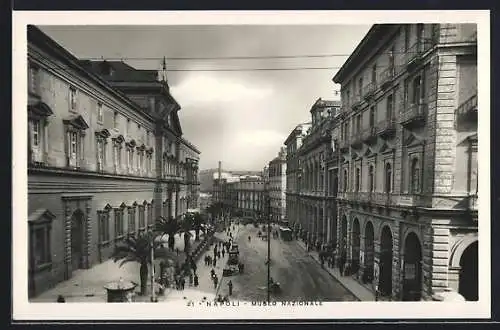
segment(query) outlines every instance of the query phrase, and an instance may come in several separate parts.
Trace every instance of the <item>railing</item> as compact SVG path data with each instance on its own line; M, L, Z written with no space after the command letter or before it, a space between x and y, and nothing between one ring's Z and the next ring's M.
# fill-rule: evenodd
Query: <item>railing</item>
M401 116L401 124L406 125L408 125L412 123L417 121L420 122L425 120L425 116L427 112L427 103L416 103L410 104L405 107L403 112Z
M371 82L369 83L363 87L363 97L366 99L368 99L373 96L376 90L376 86L377 87L375 82Z
M407 50L405 58L406 58L406 64L409 65L415 63L420 60L422 55L427 51L432 48L432 46L436 43L432 40L428 39L421 39L417 41Z
M357 109L357 107L361 104L362 100L361 99L361 95L357 94L354 94L352 98L352 101L351 106L353 109Z
M467 115L471 113L477 112L477 94L475 94L461 104L456 110L456 112L458 116L462 116Z
M386 136L390 135L394 133L396 129L396 121L394 117L390 118L388 118L379 122L377 125L378 129L378 134L382 136Z
M393 80L395 76L395 68L394 66L390 66L383 71L382 70L381 76L381 80L380 84L382 88L384 88L388 86Z
M371 199L372 203L383 206L389 206L393 204L392 201L392 196L390 193L386 193L374 192L376 193L371 193Z

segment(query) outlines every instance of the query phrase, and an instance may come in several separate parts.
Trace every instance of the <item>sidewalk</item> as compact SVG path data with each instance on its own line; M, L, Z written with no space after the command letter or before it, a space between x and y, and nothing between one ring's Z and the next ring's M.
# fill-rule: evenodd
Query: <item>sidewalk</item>
M361 301L375 301L375 297L374 293L351 277L352 276L341 276L340 272L338 268L331 268L325 267L324 269L333 277L355 296ZM319 263L320 263L319 254L315 251L309 251L308 255ZM305 243L297 239L298 244L306 251Z
M104 286L110 282L117 281L121 278L125 281L131 281L138 284L135 291L139 292L140 278L139 272L140 266L138 263L132 262L127 263L120 267L120 262L115 262L111 259L87 269L80 269L73 272L73 276L67 281L61 282L51 289L42 293L36 297L30 298L30 302L56 302L58 295L62 295L67 302L107 302L107 293ZM146 296L135 295L135 301L142 302L149 302L151 289L150 274L149 272L148 277ZM175 247L180 250L179 256L184 256L184 239L176 233L175 238ZM167 289L164 295L158 297L159 301L167 299L169 294L173 290ZM155 269L159 272L159 262L162 260L155 260ZM194 243L194 231L190 242Z

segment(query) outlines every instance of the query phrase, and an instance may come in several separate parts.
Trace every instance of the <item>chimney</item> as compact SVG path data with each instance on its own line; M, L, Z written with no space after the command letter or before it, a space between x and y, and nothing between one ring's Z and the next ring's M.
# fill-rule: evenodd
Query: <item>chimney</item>
M218 164L218 178L220 181L221 177L221 170L222 172L221 165L221 161L219 161Z

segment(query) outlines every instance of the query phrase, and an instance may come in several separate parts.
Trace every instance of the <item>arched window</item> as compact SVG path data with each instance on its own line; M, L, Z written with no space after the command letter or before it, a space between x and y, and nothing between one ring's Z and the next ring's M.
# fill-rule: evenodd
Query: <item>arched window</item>
M411 185L410 189L411 193L419 193L420 191L420 168L418 158L413 158L411 164L411 172L410 170L411 176Z
M369 191L372 192L375 190L375 180L374 169L373 165L370 165L369 170Z
M360 191L361 179L361 177L360 168L356 168L355 185L355 191Z
M392 190L392 170L391 165L390 163L386 163L385 168L385 191L386 193L390 193Z

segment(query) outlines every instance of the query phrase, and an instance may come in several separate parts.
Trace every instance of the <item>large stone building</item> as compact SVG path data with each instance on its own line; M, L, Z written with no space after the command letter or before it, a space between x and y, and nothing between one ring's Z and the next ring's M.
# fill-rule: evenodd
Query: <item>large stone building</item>
M395 300L430 300L432 296L448 287L456 290L468 300L478 300L477 185L477 89L476 24L392 24L373 26L332 80L341 85L342 109L342 121L333 134L341 153L340 160L338 222L337 232L339 256L345 258L349 270L360 282L377 284L381 294Z
M311 123L302 123L304 124L297 125L291 132L284 143L286 150L286 218L293 227L298 230L301 222L303 221L300 216L299 206L298 202L300 198L299 194L300 192L300 180L302 176L302 170L300 167L299 158L299 154L298 152L302 144L302 142L310 127Z
M279 155L269 162L268 167L269 185L267 190L269 197L270 209L269 209L271 220L277 223L285 219L286 215L286 152L285 148L281 148Z
M197 199L196 176L199 151L183 138L178 116L179 106L169 92L165 71L157 80L157 71L137 70L121 62L104 62L96 63L80 61L35 26L28 26L28 203L29 245L29 295L33 296L72 276L77 269L88 268L109 258L116 244L126 236L152 228L155 219L160 216L180 216L187 208L195 205Z
M307 135L302 139L302 143L300 147L297 151L298 161L298 180L297 184L298 188L298 200L296 201L298 218L298 222L303 235L307 236L307 241L312 244L336 244L332 240L336 235L335 221L336 217L335 210L328 206L328 184L329 184L326 160L331 152L331 117L340 111L340 102L323 100L320 98L315 102L310 111L312 120L311 126L308 130Z

